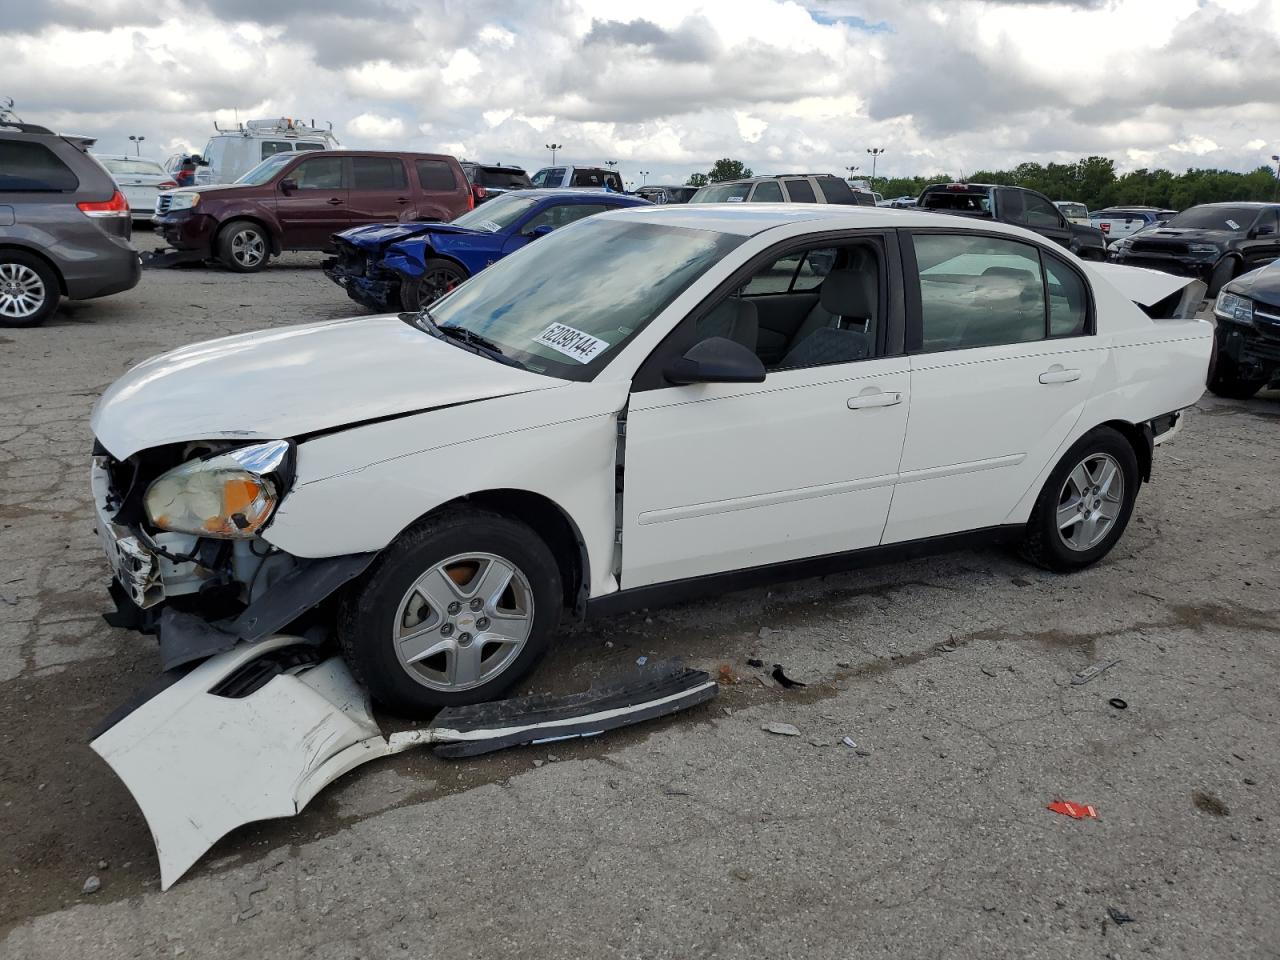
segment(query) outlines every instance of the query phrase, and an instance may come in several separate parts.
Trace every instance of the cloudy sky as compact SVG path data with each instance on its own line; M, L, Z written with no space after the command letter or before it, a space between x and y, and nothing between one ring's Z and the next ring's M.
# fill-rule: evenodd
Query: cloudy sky
M0 96L13 97L23 119L98 138L103 151L125 151L129 133L146 135L145 152L157 157L204 145L215 121L284 115L330 121L346 146L416 148L535 169L548 161L547 142L563 143L560 160L590 164L616 158L628 181L679 182L723 156L739 157L758 172L870 170L866 147L884 146L879 174L951 172L1106 154L1126 169L1141 166L1255 168L1280 148L1280 1L1268 0L647 0L639 4L583 0L144 0L0 0Z

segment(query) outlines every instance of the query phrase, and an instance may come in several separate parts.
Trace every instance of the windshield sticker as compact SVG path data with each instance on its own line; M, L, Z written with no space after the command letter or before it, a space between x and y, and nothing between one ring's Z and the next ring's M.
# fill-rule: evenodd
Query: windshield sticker
M478 222L477 226L483 229L487 232L495 233L500 230L500 225L492 220L486 219Z
M726 202L742 202L746 199L741 196L731 196L726 198Z
M534 341L546 346L583 364L589 363L596 355L609 348L611 344L564 324L552 323Z
M1233 230L1239 230L1240 228L1238 223L1231 219L1227 219L1226 224Z

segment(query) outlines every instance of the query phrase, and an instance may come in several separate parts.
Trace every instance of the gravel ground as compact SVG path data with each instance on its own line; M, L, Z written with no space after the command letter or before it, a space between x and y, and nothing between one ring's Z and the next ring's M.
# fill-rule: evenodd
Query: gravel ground
M0 957L19 958L265 956L276 958L467 957L1033 957L1280 957L1280 817L1273 803L1280 778L1280 597L1280 394L1239 403L1204 397L1158 460L1124 540L1102 565L1070 577L1047 575L1000 551L970 552L739 593L571 628L529 685L538 689L580 689L592 678L668 656L735 676L715 702L679 716L583 743L524 749L457 763L411 753L361 768L319 796L300 817L243 828L223 840L181 883L162 895L148 830L126 791L85 743L90 727L156 671L152 641L104 625L106 569L93 536L87 486L88 414L96 395L133 363L191 340L354 313L311 256L291 256L251 278L206 268L148 271L132 293L67 307L43 328L0 332ZM1095 805L1099 819L1075 821L1045 809L1056 798ZM748 658L779 664L808 687L784 691ZM1070 676L1096 660L1122 661L1087 685L1071 686ZM797 738L763 732L769 721L796 725Z

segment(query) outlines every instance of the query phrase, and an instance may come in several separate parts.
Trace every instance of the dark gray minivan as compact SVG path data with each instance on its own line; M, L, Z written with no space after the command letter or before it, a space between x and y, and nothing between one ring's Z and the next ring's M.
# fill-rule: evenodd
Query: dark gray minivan
M121 292L136 285L140 276L140 260L130 241L131 221L129 205L108 172L87 152L94 140L58 135L37 125L0 121L0 327L32 326L43 322L56 308L62 296L85 300Z

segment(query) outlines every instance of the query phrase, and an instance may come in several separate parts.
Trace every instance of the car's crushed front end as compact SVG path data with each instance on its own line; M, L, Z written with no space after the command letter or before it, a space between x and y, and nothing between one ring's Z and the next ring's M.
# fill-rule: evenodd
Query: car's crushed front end
M292 483L296 449L291 441L277 440L245 444L225 440L167 444L118 460L99 443L95 445L90 472L97 533L113 574L109 590L117 610L107 618L112 624L158 635L162 667L168 670L230 648L237 642L259 640L298 618L367 566L372 554L316 560L293 557L260 537Z
M477 244L492 245L489 235L437 222L371 225L354 228L334 235L332 239L336 255L323 263L325 275L343 288L354 301L373 310L383 311L398 310L401 305L401 284L424 275L426 259L435 255L437 248L449 248L451 257L463 263L470 270L474 269L472 250ZM461 256L453 253L453 247L462 247Z
M1218 340L1224 356L1230 360L1242 380L1271 384L1280 379L1280 261L1269 266L1247 273L1224 285L1215 301L1214 316L1218 331Z

